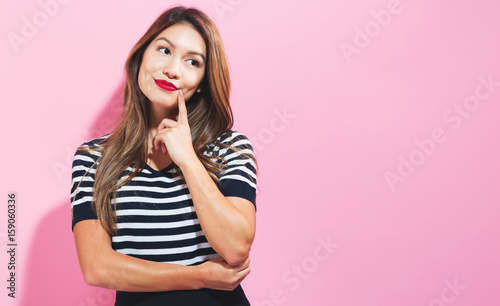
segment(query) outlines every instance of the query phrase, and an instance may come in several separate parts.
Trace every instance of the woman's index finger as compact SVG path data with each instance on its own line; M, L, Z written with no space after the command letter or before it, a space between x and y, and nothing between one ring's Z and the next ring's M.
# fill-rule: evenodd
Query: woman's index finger
M183 123L188 123L187 112L186 104L185 103L184 96L182 90L179 90L178 99L178 122Z

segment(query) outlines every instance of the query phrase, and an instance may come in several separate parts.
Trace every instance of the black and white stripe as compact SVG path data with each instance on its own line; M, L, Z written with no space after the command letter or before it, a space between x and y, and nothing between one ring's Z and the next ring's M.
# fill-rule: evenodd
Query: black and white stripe
M117 252L152 261L173 263L185 265L195 265L214 258L219 257L207 241L198 220L187 186L183 183L171 164L160 172L148 166L128 183L118 189L116 202L111 202L117 207L117 220L118 234L112 237L112 246ZM217 139L224 144L239 148L236 152L227 148L211 145L207 147L206 155L224 157L227 168L221 176L219 190L226 196L237 196L247 199L255 205L256 189L256 165L248 155L253 156L252 146L246 136L234 131L229 131ZM72 173L71 205L73 213L72 227L81 220L97 218L91 207L95 171L100 152L96 151L87 152L77 151L74 157ZM82 146L98 145L109 136L105 135L87 142ZM129 167L122 178L126 177L133 169Z

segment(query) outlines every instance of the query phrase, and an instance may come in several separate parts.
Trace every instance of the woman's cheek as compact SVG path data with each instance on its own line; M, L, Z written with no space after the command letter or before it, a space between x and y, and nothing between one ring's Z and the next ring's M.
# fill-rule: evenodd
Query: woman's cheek
M153 71L157 71L162 69L162 63L158 61L157 61L153 63L152 68Z

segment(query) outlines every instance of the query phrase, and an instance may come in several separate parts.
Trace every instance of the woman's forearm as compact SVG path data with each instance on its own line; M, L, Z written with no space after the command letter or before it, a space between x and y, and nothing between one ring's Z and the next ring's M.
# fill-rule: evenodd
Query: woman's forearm
M214 250L218 253L231 265L235 266L243 262L248 255L255 233L255 226L248 216L232 203L220 192L215 184L200 161L198 159L180 166L184 176L192 198L200 224L208 241Z
M90 285L116 290L124 291L143 292L199 289L204 287L204 276L199 266L187 266L149 261L140 259L122 254L111 249L96 256L90 261L88 261L88 266L82 269L86 283Z
M98 220L84 220L77 223L74 227L75 244L82 273L87 284L115 290L140 292L153 291L163 291L187 289L198 289L206 286L208 280L213 276L205 270L206 266L187 266L150 261L137 258L117 252L111 246L111 239Z
M208 288L220 290L232 290L249 274L249 260L235 267L231 266L221 258L216 258L195 266L188 266L144 260L120 253L111 248L111 240L100 224L99 220L85 220L77 223L74 228L75 243L81 268L86 284L120 291L145 292L181 290L190 290L204 288Z

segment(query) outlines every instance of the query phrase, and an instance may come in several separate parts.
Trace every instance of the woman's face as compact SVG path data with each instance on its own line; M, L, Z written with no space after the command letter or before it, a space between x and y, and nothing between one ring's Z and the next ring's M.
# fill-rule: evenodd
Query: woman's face
M206 46L202 37L192 26L185 24L176 24L166 29L157 36L150 44L145 51L139 71L138 82L140 88L144 94L151 102L155 108L170 109L177 107L177 102L178 90L182 90L186 101L188 101L197 90L205 74L206 56ZM173 84L176 88L172 88L167 82Z

